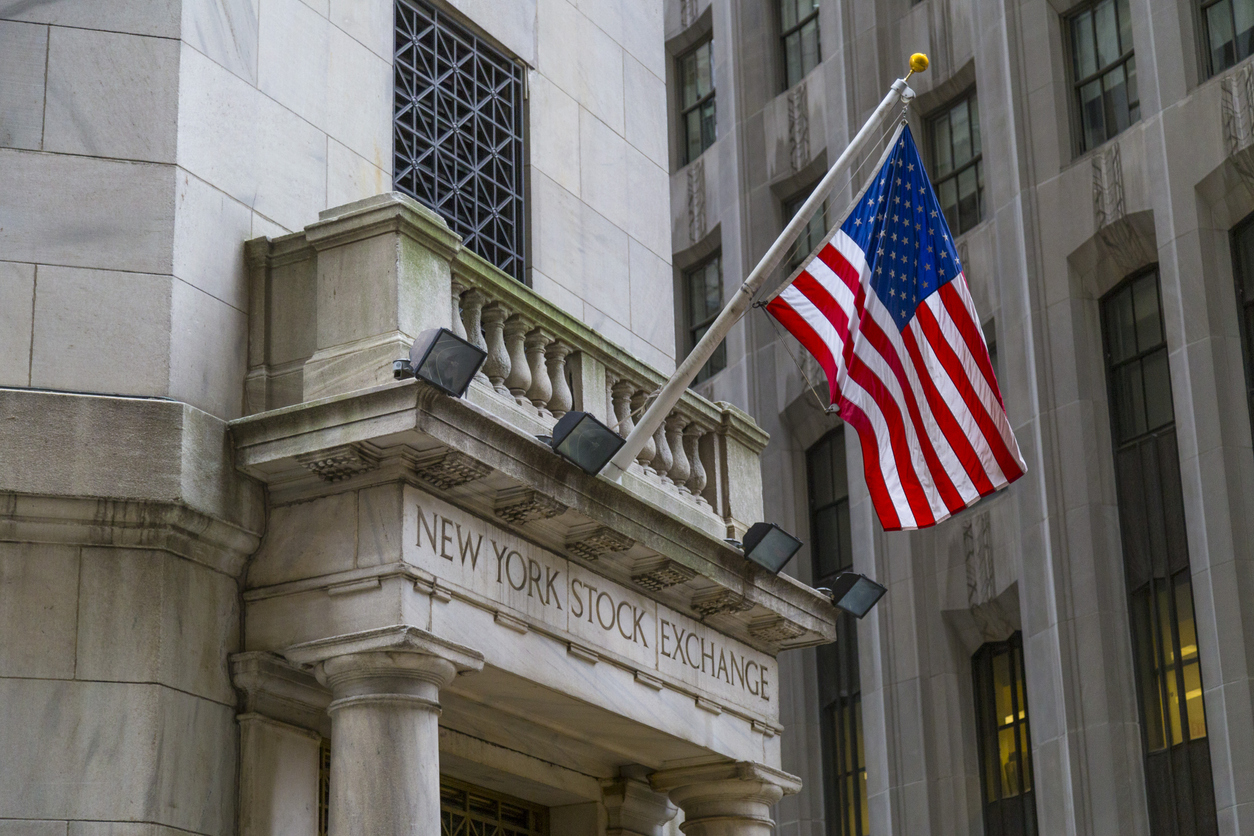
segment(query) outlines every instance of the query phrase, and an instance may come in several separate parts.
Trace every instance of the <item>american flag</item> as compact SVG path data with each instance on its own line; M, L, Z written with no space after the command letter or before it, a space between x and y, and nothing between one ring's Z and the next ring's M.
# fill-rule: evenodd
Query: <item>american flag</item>
M867 484L880 521L887 531L932 526L1022 476L1026 467L1008 420L977 315L951 236L908 127L894 137L885 162L842 225L766 308L817 360L827 374L832 399L844 421L856 429L861 443Z

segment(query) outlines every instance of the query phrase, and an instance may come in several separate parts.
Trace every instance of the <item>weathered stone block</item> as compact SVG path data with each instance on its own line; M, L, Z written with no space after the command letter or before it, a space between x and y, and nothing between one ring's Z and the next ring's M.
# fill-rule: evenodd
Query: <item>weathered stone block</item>
M281 723L258 714L245 714L240 717L240 757L241 769L239 811L239 836L295 836L317 832L319 822L318 791L320 734Z
M43 148L50 151L156 162L174 162L178 91L179 43L166 39L79 29L55 27L50 30L48 49L47 94Z
M0 22L0 77L5 81L0 87L0 147L40 149L43 135L48 31L46 27L8 21Z
M182 37L184 42L246 81L255 84L257 79L257 43L260 0L182 0Z
M0 385L23 386L29 385L30 358L35 276L35 265L10 262L0 262Z
M79 581L79 556L77 548L51 545L0 543L0 635L6 638L0 642L0 677L74 678L76 615Z
M292 505L274 507L271 512L266 535L250 566L248 579L249 587L263 586L353 569L356 550L357 494L350 492Z

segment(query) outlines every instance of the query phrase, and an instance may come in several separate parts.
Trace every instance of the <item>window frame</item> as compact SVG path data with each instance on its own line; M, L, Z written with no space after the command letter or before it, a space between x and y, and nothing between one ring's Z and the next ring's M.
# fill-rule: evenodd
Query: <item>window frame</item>
M971 86L930 113L926 119L927 151L931 168L931 184L940 205L940 184L953 180L956 184L960 175L971 168L975 168L976 186L977 220L970 226L965 228L950 228L953 237L957 238L977 227L985 220L984 178L982 165L983 159L983 137L979 137L979 152L974 154L960 167L956 167L939 179L935 174L939 166L936 145L936 127L942 118L949 119L954 109L960 104L966 105L969 124L974 126L976 133L980 131L978 116L978 91L975 85ZM973 100L976 104L977 118L973 120L971 114ZM950 154L952 159L953 153L952 128L951 122L950 137Z
M1199 690L1204 694L1180 475L1173 402L1171 421L1150 428L1143 377L1141 406L1147 415L1145 428L1124 437L1115 370L1161 351L1169 353L1162 303L1161 278L1156 264L1126 277L1101 298L1099 312L1120 530L1120 558L1123 565L1129 629L1150 831L1153 836L1218 835L1217 819L1204 699L1201 703L1203 734L1195 737L1189 729L1189 710L1185 668L1195 664ZM1132 294L1132 328L1137 329L1135 284L1153 277L1160 340L1147 348L1138 344L1129 356L1114 361L1111 304L1124 292ZM1181 629L1179 588L1186 584L1194 640L1191 658L1184 658ZM1170 683L1164 671L1175 681L1181 739L1170 741L1174 728L1166 710L1171 701ZM1155 746L1150 736L1155 712L1161 720L1160 734L1167 744ZM1181 817L1186 812L1176 806L1183 793L1187 794L1191 823L1181 829ZM1154 531L1147 531L1132 518L1138 512L1146 519L1154 518ZM1169 627L1170 664L1162 652L1163 626ZM1125 479L1121 474L1126 461L1132 461L1142 470ZM1135 497L1128 488L1133 484L1144 487ZM1152 477L1143 472L1147 463L1155 468ZM1167 600L1167 613L1160 611L1161 600ZM1151 537L1159 537L1158 548L1149 542ZM1172 402L1168 369L1168 403ZM1136 454L1138 459L1124 459L1126 454ZM1149 508L1155 500L1160 508Z
M1214 66L1214 51L1210 42L1210 28L1208 24L1207 11L1225 0L1202 0L1197 6L1197 25L1200 32L1200 44L1204 54L1204 69L1206 73L1206 79L1212 78L1237 66L1254 55L1254 43L1249 54L1243 56L1237 56L1231 65L1219 69ZM1232 26L1234 44L1237 37L1235 18L1234 0L1229 0L1229 15Z
M675 58L679 117L680 155L680 167L686 166L694 161L717 142L717 86L714 70L714 41L712 33L707 33ZM684 62L708 45L709 51L710 90L691 104L686 106L683 99ZM690 149L688 115L694 111L700 111L706 104L713 102L712 118L715 125L709 144L705 144L702 137L702 146L695 156L690 156Z
M783 21L783 3L788 2L798 2L798 0L778 0L776 7L777 12L776 19L780 29L780 52L782 64L783 90L788 90L800 82L814 69L822 63L822 40L820 18L820 4L816 4L812 10L804 17L799 17L797 23L785 29ZM816 60L815 65L808 70L804 68L804 63L798 62L801 69L799 78L789 80L788 56L788 40L791 35L798 34L798 49L801 43L800 32L812 19L815 23L815 50Z
M820 205L819 209L812 215L802 233L810 243L808 247L801 248L801 236L794 242L785 259L786 272L790 274L800 266L828 232L828 202L825 198ZM784 227L792 220L818 184L817 180L809 186L783 201L781 206ZM821 222L821 230L817 239L810 236L811 226L817 218Z
M1073 115L1072 124L1073 143L1076 156L1087 153L1111 141L1123 132L1108 133L1101 142L1088 147L1084 123L1084 110L1081 92L1084 86L1100 79L1123 66L1126 84L1128 62L1135 60L1135 46L1131 44L1112 62L1082 78L1077 76L1075 21L1085 13L1093 12L1106 0L1089 0L1067 11L1063 18L1063 32L1067 48L1066 73L1071 82L1070 109ZM1140 84L1138 80L1135 120L1131 115L1131 105L1129 105L1128 128L1140 121ZM1096 25L1094 28L1094 55L1097 55ZM1119 15L1118 0L1114 0L1116 15ZM1116 34L1120 30L1116 22ZM1133 40L1130 29L1129 40Z
M723 274L721 262L721 249L718 249L681 271L682 299L684 322L684 334L687 353L691 353L699 340L695 335L697 331L708 328L717 317L725 303L725 289L723 285ZM710 264L717 262L718 266L719 308L699 322L695 322L695 312L692 305L692 279L699 273L703 273ZM726 350L724 341L715 351L698 372L691 385L695 386L711 379L726 368Z
M1001 836L1008 833L1034 834L1038 832L1035 804L1035 777L1026 684L1026 669L1021 632L1015 631L1006 641L985 643L971 656L971 664L979 766L979 780L983 805L984 833L988 836ZM1001 764L1001 733L1010 729L1015 752L1019 757L1018 791L1013 794L992 798L990 791L990 758L995 750L997 755L996 764ZM996 702L996 675L998 658L1009 655L1011 670L1011 723L1001 723ZM1017 828L1008 827L1005 821L1007 816L1020 818ZM1001 787L1005 776L998 776L997 786Z
M1254 239L1254 213L1251 213L1235 225L1229 234L1231 256L1238 315L1238 325L1243 351L1243 363L1247 394L1247 406L1253 432L1254 430L1254 330L1250 326L1249 317L1254 317L1254 300L1245 301L1247 283L1254 283L1254 241L1252 240L1249 264L1243 265L1239 252L1240 236L1248 231Z

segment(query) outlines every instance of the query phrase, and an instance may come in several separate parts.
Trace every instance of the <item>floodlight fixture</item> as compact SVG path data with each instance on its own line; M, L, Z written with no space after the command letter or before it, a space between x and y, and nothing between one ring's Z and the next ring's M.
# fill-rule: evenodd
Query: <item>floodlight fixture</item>
M752 525L743 538L742 547L745 557L776 575L802 546L802 541L786 532L774 523L759 522Z
M621 436L589 413L578 411L571 411L564 414L555 425L548 442L555 452L593 476L600 472L626 441Z
M457 397L463 397L475 375L486 360L487 352L445 328L440 327L426 330L419 334L412 345L409 358L393 361L393 378L402 379L412 376L421 379L447 394Z
M837 576L832 588L819 588L819 591L825 593L836 607L857 617L861 620L887 591L886 587L863 575L851 572L845 572Z

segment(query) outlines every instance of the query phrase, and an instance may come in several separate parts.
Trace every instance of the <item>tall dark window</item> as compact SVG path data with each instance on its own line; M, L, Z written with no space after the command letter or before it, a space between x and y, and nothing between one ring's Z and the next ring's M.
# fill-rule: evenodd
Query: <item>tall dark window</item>
M1021 633L1015 632L1008 641L984 644L973 656L972 664L986 836L1033 836L1037 831L1025 673Z
M1217 825L1194 611L1168 361L1157 272L1152 271L1126 281L1101 302L1123 552L1142 729L1150 823L1152 836L1215 836Z
M1242 339L1248 401L1252 423L1254 423L1254 216L1250 216L1233 231L1232 242L1239 322Z
M979 126L978 98L973 90L961 99L949 105L929 120L929 131L932 153L932 173L934 188L949 227L954 234L961 234L978 224L982 218L984 206L983 195L982 150Z
M682 56L678 60L681 95L680 131L681 135L681 166L691 162L714 143L716 136L715 109L715 93L712 60L712 40L706 40Z
M687 330L687 350L691 351L705 334L723 306L721 256L717 254L684 274L684 282L686 298ZM696 376L694 383L700 383L726 367L726 349L723 341Z
M1080 151L1097 147L1124 130L1139 119L1139 103L1128 0L1102 0L1087 6L1070 17L1069 25L1073 80L1079 111Z
M868 836L869 832L865 753L862 728L860 680L857 649L856 619L843 611L837 618L837 643L817 648L826 811L829 836ZM853 568L844 431L842 427L826 435L807 452L807 469L814 585L830 586L838 574Z
M819 32L819 0L780 0L780 22L785 68L786 88L794 85L819 64L821 58Z
M1231 67L1248 57L1254 52L1254 0L1204 0L1201 9L1208 50L1209 73L1213 75Z
M518 280L524 280L525 255L523 68L445 14L420 0L397 0L395 10L394 121L394 188L412 196L445 217L451 229L463 238L466 247Z
M789 252L787 259L787 268L790 272L800 265L818 245L827 232L827 204L825 200L812 216ZM811 192L812 188L788 201L784 205L785 224L794 217Z

